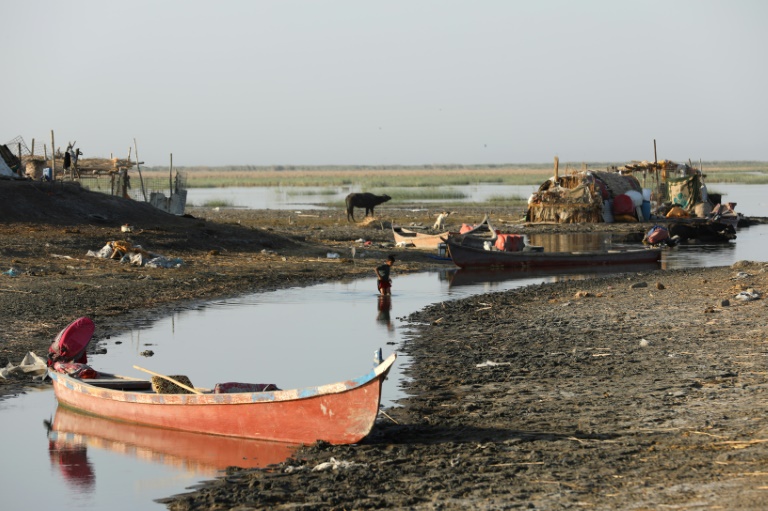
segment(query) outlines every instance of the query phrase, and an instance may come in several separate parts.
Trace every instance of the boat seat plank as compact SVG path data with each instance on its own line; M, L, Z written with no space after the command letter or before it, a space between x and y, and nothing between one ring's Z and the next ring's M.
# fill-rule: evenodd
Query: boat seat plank
M98 379L93 379L83 380L84 382L97 387L122 390L151 390L151 382L147 380L128 380L116 378L100 378Z

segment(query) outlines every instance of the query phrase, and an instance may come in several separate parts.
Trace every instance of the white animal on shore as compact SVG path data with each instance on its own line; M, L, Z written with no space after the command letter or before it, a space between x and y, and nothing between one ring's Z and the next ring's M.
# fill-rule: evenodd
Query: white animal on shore
M449 214L448 212L442 212L437 218L437 219L433 226L433 229L440 230L444 229L445 220Z

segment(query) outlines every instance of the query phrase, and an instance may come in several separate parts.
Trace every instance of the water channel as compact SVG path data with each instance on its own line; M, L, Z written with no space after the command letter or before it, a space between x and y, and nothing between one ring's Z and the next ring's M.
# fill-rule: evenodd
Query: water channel
M408 325L399 319L432 303L558 279L586 277L578 274L499 272L464 272L447 263L434 271L399 277L395 266L391 310L380 310L374 279L361 279L247 295L236 299L216 301L179 311L103 342L108 353L91 357L90 363L97 369L135 376L144 376L131 368L134 364L167 374L186 374L196 386L211 387L225 374L228 381L275 383L284 389L328 383L364 374L371 367L374 351L381 346L385 355L392 353L408 334ZM176 494L201 481L215 477L226 465L261 466L286 459L291 450L282 445L195 435L114 423L57 409L52 390L43 390L0 401L0 437L4 439L6 461L0 469L7 509L18 509L40 498L41 489L71 510L109 510L163 509L152 500ZM738 240L724 245L684 245L666 253L662 268L729 265L738 260L763 260L768 243L768 225L738 230ZM383 403L391 406L401 395L402 370L408 359L401 355L384 388ZM739 194L737 211L760 217L768 187L761 186L762 194L752 190L756 203ZM571 241L577 250L582 243L608 243L607 235L575 235ZM48 435L43 422L55 419L59 430ZM139 354L147 349L155 353L150 359ZM373 260L356 263L374 265Z

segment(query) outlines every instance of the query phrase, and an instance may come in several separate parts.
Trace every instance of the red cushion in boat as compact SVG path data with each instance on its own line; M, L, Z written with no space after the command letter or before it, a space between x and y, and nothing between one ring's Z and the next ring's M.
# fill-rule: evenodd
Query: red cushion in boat
M81 317L71 323L59 333L49 348L48 361L49 366L57 361L68 362L86 363L86 349L95 331L95 326L92 320L87 317Z

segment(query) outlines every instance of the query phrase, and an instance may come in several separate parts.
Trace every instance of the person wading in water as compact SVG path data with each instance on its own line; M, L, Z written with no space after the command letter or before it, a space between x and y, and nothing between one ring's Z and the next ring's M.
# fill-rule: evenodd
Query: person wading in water
M387 258L385 263L375 268L375 272L378 278L377 285L379 291L381 295L391 295L391 287L390 270L395 261L395 256L390 254Z

